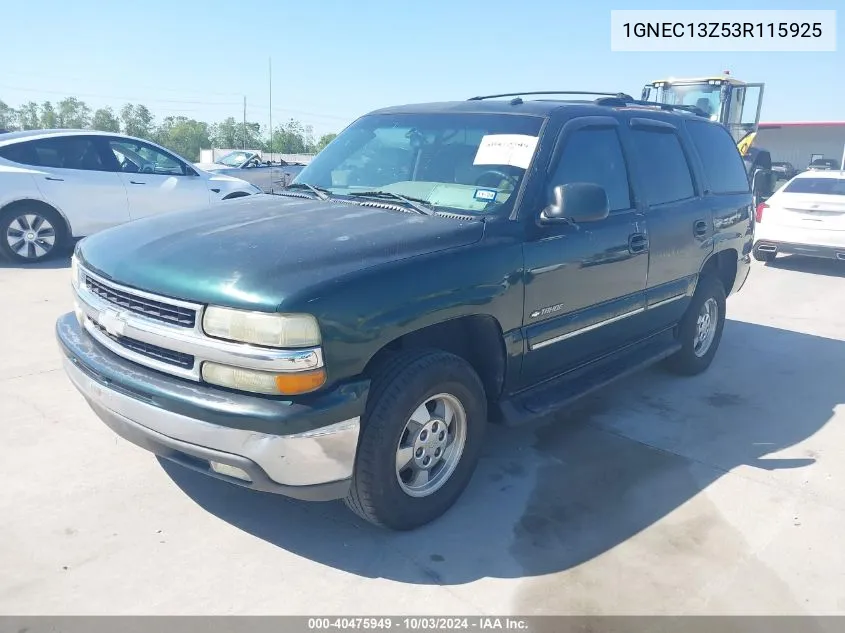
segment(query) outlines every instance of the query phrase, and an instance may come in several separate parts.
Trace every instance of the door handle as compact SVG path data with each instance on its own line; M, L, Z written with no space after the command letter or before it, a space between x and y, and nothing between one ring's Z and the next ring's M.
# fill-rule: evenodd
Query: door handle
M707 232L707 224L705 220L697 220L694 224L694 235L697 237L702 237L706 236Z
M629 251L632 253L639 253L645 251L648 245L648 239L646 235L642 233L634 233L629 236L628 245Z
M145 182L131 181L130 179L130 184L137 185L142 185L146 184Z
M64 180L63 178L59 178L47 176L44 178L49 181L58 181L63 182Z

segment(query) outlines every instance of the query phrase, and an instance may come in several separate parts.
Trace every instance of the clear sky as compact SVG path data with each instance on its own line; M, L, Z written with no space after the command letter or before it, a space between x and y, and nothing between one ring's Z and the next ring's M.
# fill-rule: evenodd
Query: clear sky
M273 123L292 117L313 125L317 133L337 131L357 116L380 106L423 101L462 99L478 94L525 90L571 90L624 91L638 96L643 83L660 78L717 74L728 68L737 79L766 82L762 121L845 120L845 5L840 0L713 2L631 0L357 0L143 0L136 2L100 0L26 0L3 3L3 35L0 39L0 99L15 108L25 101L57 100L75 95L95 108L110 104L116 109L128 101L145 103L158 118L179 114L212 122L231 115L241 120L245 95L248 120L269 123L268 57L273 62ZM610 51L610 9L839 9L837 53L615 53Z

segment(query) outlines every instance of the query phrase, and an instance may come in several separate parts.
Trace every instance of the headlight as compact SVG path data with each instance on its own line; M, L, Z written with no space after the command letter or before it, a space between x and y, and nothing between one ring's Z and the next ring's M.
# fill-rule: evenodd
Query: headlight
M80 277L79 276L79 270L78 261L75 254L71 257L71 282L73 287L76 288L79 286Z
M245 343L277 348L294 348L319 346L321 342L320 329L315 317L305 314L284 314L256 312L211 306L205 310L203 318L203 330L210 336Z
M321 387L326 382L326 373L324 368L305 372L275 373L233 367L205 361L202 366L202 378L207 383L239 390L270 395L298 395L313 391Z

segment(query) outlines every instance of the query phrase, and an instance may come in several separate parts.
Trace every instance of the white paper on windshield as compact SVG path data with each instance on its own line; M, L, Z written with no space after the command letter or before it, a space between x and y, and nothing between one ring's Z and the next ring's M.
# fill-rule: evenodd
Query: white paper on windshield
M528 169L537 145L538 137L528 135L512 134L496 134L492 135L485 135L482 139L473 163L475 165L508 165Z

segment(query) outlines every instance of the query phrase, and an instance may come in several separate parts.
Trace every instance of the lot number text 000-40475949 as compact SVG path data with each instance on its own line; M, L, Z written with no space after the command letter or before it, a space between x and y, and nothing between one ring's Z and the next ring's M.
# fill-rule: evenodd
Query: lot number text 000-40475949
M836 10L673 10L667 11L651 10L637 11L621 10L611 12L611 47L613 51L693 51L827 52L836 51Z

